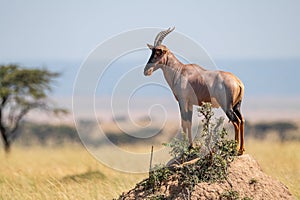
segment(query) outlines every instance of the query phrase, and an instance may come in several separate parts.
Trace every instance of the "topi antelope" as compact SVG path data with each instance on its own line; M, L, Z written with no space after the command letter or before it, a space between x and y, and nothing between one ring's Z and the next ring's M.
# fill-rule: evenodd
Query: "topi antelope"
M179 104L182 130L185 134L187 133L190 146L192 147L193 142L191 130L192 122L193 105L200 105L204 102L210 102L216 108L221 107L233 125L235 130L235 139L238 144L240 141L239 154L242 155L244 151L244 122L245 122L240 110L242 100L244 93L244 85L236 76L228 72L207 70L195 64L182 64L167 47L161 44L164 38L176 28L174 27L161 32L155 37L154 46L147 44L152 53L144 69L144 75L149 76L157 69L162 69L164 76L174 95Z

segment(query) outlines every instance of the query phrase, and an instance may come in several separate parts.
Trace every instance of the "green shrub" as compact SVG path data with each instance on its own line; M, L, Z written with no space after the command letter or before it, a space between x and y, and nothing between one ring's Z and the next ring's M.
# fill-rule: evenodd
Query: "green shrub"
M159 187L160 187L164 180L165 181L166 181L172 173L171 172L168 167L167 167L163 165L156 165L149 173L149 177L142 183L146 190L147 189L152 189L154 193Z
M231 190L227 190L220 195L220 200L238 200L240 199L239 194L237 191Z
M195 140L196 146L192 148L189 148L189 144L185 136L182 140L175 138L169 143L163 145L171 147L170 154L176 161L175 166L158 166L149 173L149 177L144 183L154 191L161 186L162 182L168 180L171 176L175 176L185 189L191 191L196 184L200 182L213 182L226 179L228 166L230 162L232 162L237 153L236 149L237 145L235 141L227 139L228 132L223 127L224 118L218 118L220 119L213 118L214 114L212 110L211 104L207 103L203 103L203 105L198 109L199 115L203 116L202 123L203 121L203 128ZM185 164L185 163L194 159L198 159L192 164Z

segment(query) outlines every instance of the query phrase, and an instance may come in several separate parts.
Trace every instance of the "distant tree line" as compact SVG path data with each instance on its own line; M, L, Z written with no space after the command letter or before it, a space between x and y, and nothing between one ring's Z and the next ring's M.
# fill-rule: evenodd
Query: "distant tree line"
M277 135L279 140L282 142L290 140L300 140L300 132L299 128L297 124L293 122L284 122L281 121L277 122L269 122L250 124L252 123L246 123L245 132L246 136L251 136L258 139L265 139L268 135L272 133Z
M20 126L16 133L17 134L16 143L20 145L30 146L33 145L52 146L57 146L62 145L68 143L80 143L80 140L75 127L68 125L62 124L58 125L48 124L43 124L28 122L23 122Z
M20 145L25 145L27 146L39 144L44 146L47 145L57 146L72 143L80 143L80 139L78 135L77 131L75 127L71 125L63 125L39 124L25 121L21 123L19 128L16 133L16 142ZM254 123L256 124L247 123L245 131L246 137L251 137L256 138L262 140L266 138L270 134L276 134L279 140L283 142L286 141L300 141L300 131L296 123L288 122L267 122L265 123ZM111 141L117 145L120 144L130 144L134 145L135 143L146 142L142 140L134 139L126 134L122 134L121 132L112 133L114 132L110 132L106 135ZM82 128L88 132L93 131L88 129L88 127L95 127L93 122L86 121L79 124L79 128ZM95 146L103 144L103 141L96 141L91 135L90 142ZM150 126L148 129L139 130L145 132L142 134L147 135L148 132L153 132ZM89 137L90 134L86 133L86 137ZM157 138L161 142L162 138ZM156 138L154 137L151 142Z

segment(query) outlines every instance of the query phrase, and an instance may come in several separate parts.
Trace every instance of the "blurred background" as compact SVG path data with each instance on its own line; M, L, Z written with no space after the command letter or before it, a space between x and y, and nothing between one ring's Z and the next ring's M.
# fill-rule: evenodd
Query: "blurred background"
M56 0L44 2L31 0L23 1L10 1L0 0L0 64L5 65L13 63L25 68L43 68L62 74L52 83L53 91L48 96L59 105L70 110L69 114L58 118L35 112L30 113L23 122L19 132L14 153L2 168L0 186L14 192L4 192L0 195L9 198L14 195L21 198L24 188L33 192L27 195L42 198L46 194L57 197L100 199L104 196L108 198L115 197L144 176L131 176L123 174L123 178L118 172L110 171L90 158L80 158L73 155L72 150L78 156L86 157L80 145L72 113L72 100L73 86L80 67L92 51L100 44L117 34L135 29L151 27L164 29L176 25L176 31L189 37L204 48L220 70L229 71L237 75L245 83L245 97L242 108L247 121L246 130L248 152L254 155L262 164L263 169L278 178L290 187L295 195L299 195L300 176L299 172L300 110L300 25L300 2L296 0L280 1L190 1L185 3L177 1L60 1ZM115 120L109 115L101 115L101 107L99 107L99 121L107 132L110 140L128 150L134 145L141 148L145 143L133 140L121 131L115 122L126 124L128 120L126 115L115 116ZM179 130L179 112L174 110L175 118L162 130L154 125L139 130L145 135L154 130L166 133L147 142L148 145L161 145L163 138L172 138ZM95 146L101 146L101 141L93 140L96 125L92 120L95 116L86 115L85 110L86 101L82 98L81 120L77 127L91 133L87 139ZM150 55L150 51L144 51L137 57L131 56L119 65L135 66L146 64ZM158 102L162 99L174 105L177 104L169 91L156 92L154 87L152 93L153 102ZM149 123L148 109L138 106L136 111L140 125L145 126ZM88 183L85 189L89 191L86 195L71 196L70 191L79 190L82 182ZM114 189L108 190L109 181L104 178L109 174L116 181ZM52 159L56 164L50 165L45 158L39 159L48 152L52 152ZM25 162L31 163L35 157L38 163L30 168L23 168ZM29 183L38 185L45 180L50 186L34 187ZM45 176L36 180L32 170ZM152 101L147 95L142 101ZM16 177L23 177L22 181L16 181ZM268 163L278 161L271 167ZM101 100L101 96L96 94L96 99ZM125 184L123 179L131 179ZM66 143L73 148L65 147ZM24 148L29 149L27 154ZM19 186L14 188L13 183ZM28 153L34 157L28 157ZM3 153L2 159L6 159Z
M248 119L276 119L280 118L291 119L299 118L299 100L300 92L298 75L300 71L299 64L300 40L298 36L300 31L298 10L300 5L298 1L279 1L275 3L268 1L254 3L250 1L241 2L193 1L184 5L177 2L161 2L157 1L143 2L134 1L130 3L122 2L117 4L113 1L109 2L93 1L88 2L56 1L47 2L25 1L1 1L1 13L0 60L2 64L15 63L28 67L46 67L53 71L61 72L62 76L55 82L52 96L60 103L71 109L71 100L73 84L80 66L94 48L114 35L137 28L150 27L166 28L176 25L176 31L183 33L194 40L205 48L219 69L232 72L242 79L246 87L245 102L243 108ZM127 62L142 64L147 62L150 51L140 58L132 58ZM149 43L153 41L144 41Z

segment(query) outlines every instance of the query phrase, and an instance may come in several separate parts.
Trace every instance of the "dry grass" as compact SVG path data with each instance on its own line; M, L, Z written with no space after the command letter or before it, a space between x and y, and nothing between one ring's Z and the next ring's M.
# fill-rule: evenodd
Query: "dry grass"
M50 148L35 147L27 149L21 148L14 148L9 156L1 155L2 164L0 166L0 199L111 199L118 196L121 192L129 189L134 186L136 182L142 180L147 174L128 174L115 171L102 165L91 156L83 147L75 145L52 149Z
M119 194L132 188L136 183L148 175L146 174L131 174L115 171L104 166L92 157L82 146L70 145L65 147L55 148L31 147L32 148L15 147L9 156L5 156L2 151L0 155L2 161L0 167L0 199L109 199L116 198ZM256 158L265 172L270 175L279 179L288 186L292 193L298 198L300 198L300 146L299 142L282 143L252 140L247 140L247 152Z
M269 175L278 179L286 185L292 193L298 199L300 199L300 142L286 142L282 143L278 142L271 142L266 140L262 141L254 140L249 140L246 144L248 148L246 149L247 153L251 154L258 162L262 168L264 172L265 172Z

